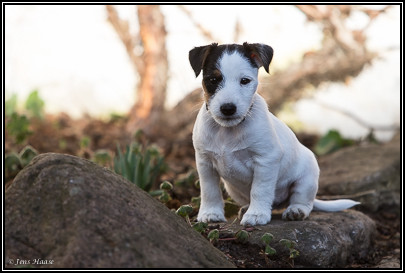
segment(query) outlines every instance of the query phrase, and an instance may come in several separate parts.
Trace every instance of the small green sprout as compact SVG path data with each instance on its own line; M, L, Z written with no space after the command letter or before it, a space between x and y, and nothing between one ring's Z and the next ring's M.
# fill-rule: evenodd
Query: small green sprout
M242 243L247 243L249 238L249 235L247 231L242 229L243 230L239 230L235 235L236 239L237 242Z
M208 234L207 238L209 239L211 243L216 243L214 242L218 241L219 237L219 231L218 229L215 229L211 230Z
M201 233L205 232L208 227L208 224L204 222L198 222L192 225L194 226L192 226L197 232Z
M173 185L168 181L165 181L160 184L160 189L163 190L171 190L173 189Z
M33 158L39 154L37 150L35 150L32 146L28 145L21 150L19 154L21 161L22 165L25 166L29 164Z
M265 254L271 256L276 254L276 250L269 245L270 243L274 238L274 236L270 233L265 233L261 238L261 239L265 244Z
M290 254L289 258L291 262L291 265L293 268L294 264L294 259L298 257L299 255L299 251L294 248L297 246L296 242L286 239L281 239L279 242L284 245L289 249Z
M185 217L189 215L193 210L192 206L188 205L183 205L181 206L180 206L178 210L177 209L176 214L184 218Z
M265 254L271 256L276 254L276 250L269 245L266 245L265 248Z
M201 203L201 196L197 196L199 197L192 197L191 199L191 203L197 208L199 208Z
M171 200L171 198L169 194L165 191L164 190L158 198L162 203L166 203Z
M178 208L180 209L177 209L176 214L186 219L187 222L191 227L192 225L190 221L189 214L191 214L193 210L193 207L189 205L183 205Z
M262 241L266 244L270 244L270 243L274 238L274 236L270 233L265 233L261 238Z
M6 122L6 130L8 134L14 138L17 144L21 144L26 141L29 136L33 134L33 133L30 129L30 122L28 118L24 115L19 115L18 113L14 112Z

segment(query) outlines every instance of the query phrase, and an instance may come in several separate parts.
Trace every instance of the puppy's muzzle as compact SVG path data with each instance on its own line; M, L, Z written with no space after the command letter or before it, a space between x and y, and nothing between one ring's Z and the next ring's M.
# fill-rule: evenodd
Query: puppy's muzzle
M221 113L225 116L231 116L236 112L237 108L235 104L231 103L226 103L222 105L221 104L220 109Z

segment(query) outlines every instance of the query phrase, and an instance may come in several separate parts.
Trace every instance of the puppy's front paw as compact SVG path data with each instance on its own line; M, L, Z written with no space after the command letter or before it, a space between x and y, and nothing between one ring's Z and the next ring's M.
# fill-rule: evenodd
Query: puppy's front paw
M265 213L251 212L247 211L244 215L240 223L240 224L245 226L249 225L253 226L258 225L264 225L270 222L271 218L271 213Z
M304 205L296 204L292 204L283 212L282 217L285 220L303 220L309 216L311 209Z
M205 210L200 208L197 219L198 222L226 222L226 219L222 210Z

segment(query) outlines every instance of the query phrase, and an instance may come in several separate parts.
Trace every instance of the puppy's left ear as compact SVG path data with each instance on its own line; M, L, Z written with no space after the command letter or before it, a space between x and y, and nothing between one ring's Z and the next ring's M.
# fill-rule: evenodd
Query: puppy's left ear
M250 44L246 42L243 45L244 49L248 55L256 64L259 67L263 66L267 73L269 73L269 66L271 62L273 55L273 49L269 46L265 44L256 43Z

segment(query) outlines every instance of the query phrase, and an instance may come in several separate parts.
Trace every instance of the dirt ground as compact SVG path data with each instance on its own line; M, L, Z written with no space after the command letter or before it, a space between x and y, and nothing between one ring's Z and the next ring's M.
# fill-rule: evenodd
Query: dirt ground
M16 144L13 138L5 130L5 154L12 152L19 152L25 145L31 145L40 153L50 152L65 153L91 159L95 152L99 150L108 150L113 157L117 148L117 142L123 148L135 138L125 130L126 118L117 117L109 121L98 120L87 117L77 120L72 119L67 115L61 114L57 116L47 115L43 121L32 121L30 128L33 132L26 141L21 144ZM387 208L374 213L365 213L376 222L377 232L373 246L367 259L361 260L355 260L346 268L372 268L376 267L393 268L400 266L401 257L401 214L398 208ZM291 262L276 256L270 259L263 254L261 248L249 247L245 248L237 247L234 240L223 238L214 245L219 249L239 268L300 268L299 264L294 266ZM174 182L185 176L189 171L195 168L193 147L192 149L191 140L180 144L173 140L163 141L166 137L162 134L158 137L151 137L151 141L158 143L170 168L168 172L160 179ZM194 188L183 188L179 187L172 192L173 200L167 205L173 208L177 208L181 205L190 203L191 198L199 195L199 191ZM316 137L305 136L302 140L308 147L315 142ZM6 189L12 182L13 177L6 177L5 184Z

